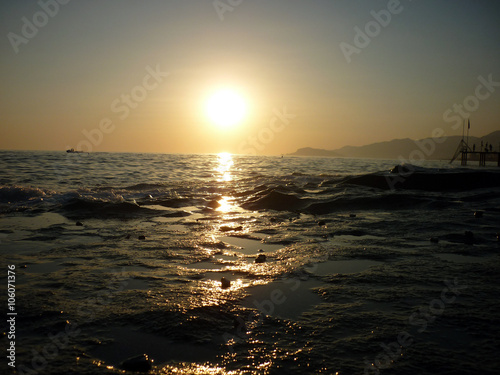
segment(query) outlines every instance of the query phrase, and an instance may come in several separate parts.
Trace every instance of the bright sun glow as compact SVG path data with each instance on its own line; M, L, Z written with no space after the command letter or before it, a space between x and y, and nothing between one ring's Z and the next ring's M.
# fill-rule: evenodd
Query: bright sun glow
M216 92L209 97L206 103L206 113L209 119L215 124L222 127L227 127L236 125L242 121L246 114L247 109L245 101L241 95L235 91L230 89L224 89Z

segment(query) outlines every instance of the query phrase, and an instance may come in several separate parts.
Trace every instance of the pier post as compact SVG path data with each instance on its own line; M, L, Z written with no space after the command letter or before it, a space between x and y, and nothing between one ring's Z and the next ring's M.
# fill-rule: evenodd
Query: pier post
M486 161L488 160L494 162L496 154L497 160L497 164L500 168L500 152L478 151L470 151L466 149L457 149L455 155L452 159L450 163L457 159L460 153L461 159L461 166L467 166L468 160L468 156L469 152L472 156L472 160L476 160L476 156L479 155L479 166L486 166Z

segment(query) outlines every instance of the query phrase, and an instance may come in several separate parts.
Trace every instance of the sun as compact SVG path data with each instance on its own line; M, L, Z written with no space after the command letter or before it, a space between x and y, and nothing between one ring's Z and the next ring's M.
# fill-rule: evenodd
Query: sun
M221 127L230 127L239 124L245 117L247 110L247 106L245 100L237 91L230 89L221 89L213 93L207 100L205 108L207 117L215 124Z

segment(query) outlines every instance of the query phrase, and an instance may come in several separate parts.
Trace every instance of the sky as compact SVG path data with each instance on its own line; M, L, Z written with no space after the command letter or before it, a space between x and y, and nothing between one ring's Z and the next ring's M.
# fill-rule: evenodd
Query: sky
M274 155L290 153L301 147L335 149L348 145L356 146L400 138L420 139L438 135L461 135L463 121L470 118L472 135L479 137L500 129L500 2L488 0L306 0L72 0L2 1L0 7L0 149L39 150L65 150L69 148L98 152L211 153L223 152ZM221 89L227 90L244 103L244 113L236 123L223 127L207 115L207 102ZM236 105L230 100L221 104L231 113Z

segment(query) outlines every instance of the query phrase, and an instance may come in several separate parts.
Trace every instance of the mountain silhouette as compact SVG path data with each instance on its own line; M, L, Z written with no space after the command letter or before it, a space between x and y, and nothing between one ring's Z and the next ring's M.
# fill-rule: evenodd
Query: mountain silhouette
M408 138L402 139L397 139L360 146L346 146L339 149L331 150L320 149L308 147L299 149L295 152L288 155L301 156L336 157L365 158L396 159L419 159L422 155L429 160L450 160L454 154L463 136L449 136L451 137L433 138L427 138L419 140L413 140ZM468 145L472 148L475 143L477 152L480 148L481 142L485 145L492 145L494 151L499 151L500 145L500 130L481 137L469 137Z

